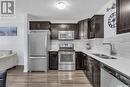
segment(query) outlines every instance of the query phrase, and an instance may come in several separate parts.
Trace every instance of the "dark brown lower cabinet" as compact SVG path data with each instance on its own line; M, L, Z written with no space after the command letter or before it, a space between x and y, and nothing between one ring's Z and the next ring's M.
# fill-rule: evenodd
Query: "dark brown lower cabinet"
M93 60L93 87L100 87L100 72L101 74L100 67L100 62L96 60Z
M83 59L82 52L76 52L76 70L82 70L83 68Z
M86 64L87 62L85 61L87 57L87 55L81 52L76 52L76 70L84 70L86 65L88 64Z
M88 69L87 65L87 61L88 59L86 54L83 61L83 69L85 74L87 74Z
M56 51L50 51L49 54L49 70L58 70L58 52Z
M88 70L86 71L86 75L91 84L93 84L93 62L92 58L88 56L87 59L87 66Z
M100 62L96 60L91 57L88 56L87 65L88 70L85 72L87 72L86 75L88 79L93 86L94 87L100 87Z

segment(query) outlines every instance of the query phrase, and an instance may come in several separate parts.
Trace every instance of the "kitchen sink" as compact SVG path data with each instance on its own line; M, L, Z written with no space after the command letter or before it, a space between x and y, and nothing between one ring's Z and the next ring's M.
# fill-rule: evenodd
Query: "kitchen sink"
M97 56L103 59L116 59L118 58L108 56L108 55L103 54L93 53L93 55Z

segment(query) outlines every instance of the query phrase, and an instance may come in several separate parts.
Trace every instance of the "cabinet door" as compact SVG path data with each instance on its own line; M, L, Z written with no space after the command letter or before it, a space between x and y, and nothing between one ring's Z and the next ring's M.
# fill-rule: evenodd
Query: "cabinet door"
M95 23L94 19L91 19L89 22L90 29L89 32L89 36L90 34L89 39L95 38Z
M123 33L130 32L130 13L129 9L130 5L130 0L117 0L117 34Z
M50 29L50 23L48 22L41 22L40 24L40 28L43 29Z
M93 84L93 61L92 63L93 59L89 56L88 55L87 66L88 69L86 75L91 84Z
M54 52L49 52L49 69L52 70L58 70L58 52L56 52L52 51Z
M49 30L50 28L50 22L48 21L49 22L41 21L31 21L30 24L30 30Z
M32 30L39 29L40 28L40 24L36 22L30 22L30 29Z
M104 16L102 15L97 15L99 16L95 16L95 38L104 38Z
M76 52L76 70L83 70L83 60L84 58L81 52Z
M84 55L83 64L83 69L86 74L87 74L88 69L87 65L87 61L88 59L86 54Z
M93 60L93 86L96 87L100 87L100 72L101 74L100 66L100 62L99 62L95 60Z
M89 30L90 28L89 33L89 39L94 38L103 38L104 36L104 16L102 15L94 15L89 22Z
M89 19L84 19L86 20L79 21L78 25L79 23L79 35L80 39L87 39L88 37L88 23Z
M50 39L53 40L58 40L58 36L59 26L55 24L52 24L51 27L51 34Z
M84 35L84 22L83 21L79 21L79 35L80 39L83 39Z
M70 24L69 27L70 32L71 30L74 31L74 39L79 39L79 33L78 24Z
M87 55L83 53L82 54L82 60L83 58L82 63L82 69L85 70L86 73L88 69L87 66Z
M88 23L89 19L85 19L84 22L84 39L88 39Z

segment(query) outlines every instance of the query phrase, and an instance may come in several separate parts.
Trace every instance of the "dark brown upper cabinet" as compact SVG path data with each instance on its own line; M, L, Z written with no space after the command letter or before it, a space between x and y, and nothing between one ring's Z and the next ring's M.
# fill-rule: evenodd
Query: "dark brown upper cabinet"
M130 0L116 0L117 2L117 34L126 33L126 32L130 32Z
M48 21L30 21L30 30L49 30L50 28L50 24L52 24Z
M51 40L58 40L58 31L74 31L75 34L74 39L78 39L79 37L79 35L78 24L73 23L75 24L72 23L54 23L52 24L51 25L51 30L50 28L51 32Z
M88 23L89 19L86 19L82 20L78 22L79 26L79 38L82 39L87 39L88 37Z
M104 38L104 15L94 15L89 21L89 33L88 36L89 34L88 38L90 39L95 38Z

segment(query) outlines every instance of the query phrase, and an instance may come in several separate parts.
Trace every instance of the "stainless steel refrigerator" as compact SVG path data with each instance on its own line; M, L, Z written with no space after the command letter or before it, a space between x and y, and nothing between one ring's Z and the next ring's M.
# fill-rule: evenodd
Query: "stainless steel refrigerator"
M32 71L47 71L47 67L48 55L49 45L50 47L49 43L50 45L49 41L50 43L49 35L49 31L47 30L34 30L36 31L32 30L34 31L30 31L29 40L29 56L30 54L29 61L29 70Z

